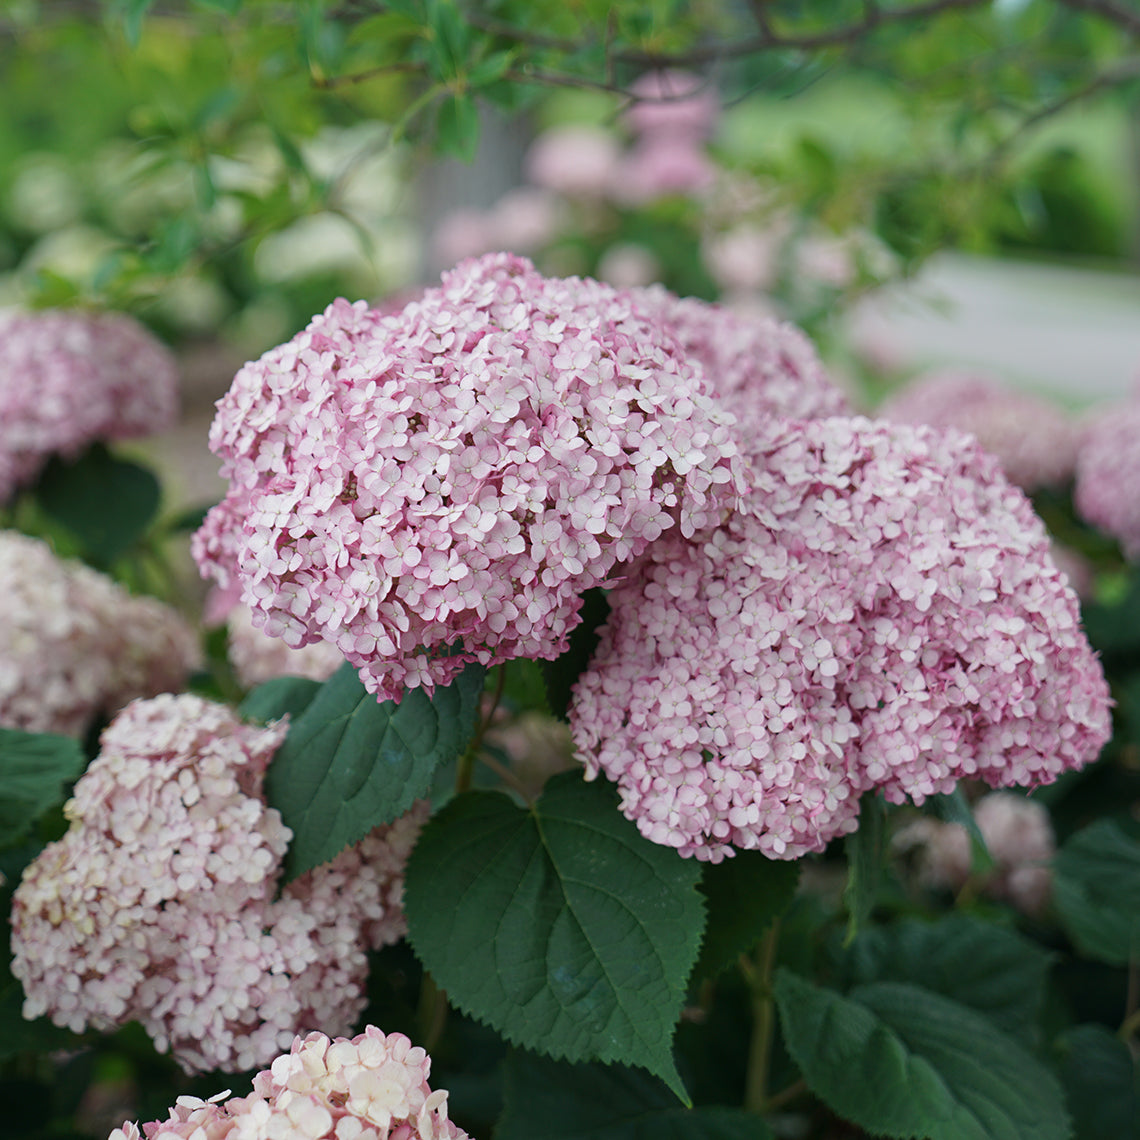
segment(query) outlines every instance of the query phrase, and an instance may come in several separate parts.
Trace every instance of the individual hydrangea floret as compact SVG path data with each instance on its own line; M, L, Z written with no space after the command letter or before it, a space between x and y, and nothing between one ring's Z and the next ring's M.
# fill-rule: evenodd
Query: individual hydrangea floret
M290 1052L276 1058L269 1069L256 1074L250 1096L226 1099L228 1092L205 1101L195 1097L180 1097L166 1119L142 1125L127 1123L110 1134L109 1140L255 1140L468 1140L467 1134L448 1118L447 1090L430 1088L431 1057L401 1033L384 1033L370 1024L361 1035L331 1039L319 1031L294 1038Z
M1086 520L1118 540L1127 558L1134 561L1140 559L1140 399L1114 406L1092 420L1083 433L1076 464L1074 504L1079 514Z
M711 397L700 373L664 324L629 295L589 279L545 279L525 260L503 253L464 263L397 316L383 317L339 300L298 337L241 370L220 406L210 437L231 489L195 537L194 557L224 590L236 582L266 632L298 647L322 639L335 644L378 698L399 699L405 686L446 685L472 660L491 665L514 657L553 658L565 650L584 590L599 584L674 526L687 535L717 523L739 498L744 470L732 438L732 419Z
M132 699L182 688L188 675L201 663L197 636L176 611L154 599L134 596L105 576L77 562L61 561L44 541L6 530L0 533L0 725L27 731L82 735L98 715L111 715Z
M915 379L883 402L876 414L896 422L956 428L974 435L985 450L998 457L1007 478L1027 491L1062 485L1072 478L1076 461L1079 434L1074 420L1045 398L1011 388L992 378L966 372L936 372Z
M50 311L34 312L0 311L0 504L9 499L19 486L32 480L51 455L73 456L92 442L144 436L172 426L178 410L178 376L173 354L140 324L124 314Z
M290 831L264 799L262 784L267 765L286 732L285 720L263 728L244 725L229 708L191 696L166 696L130 704L103 733L101 753L78 783L64 811L71 828L28 867L14 897L12 915L13 974L24 984L26 1018L44 1015L78 1033L89 1026L105 1032L134 1019L188 1071L245 1070L266 1063L300 1031L320 1025L348 1031L365 1006L366 950L396 941L405 932L401 906L404 864L426 814L426 803L276 893Z
M1052 887L1051 861L1055 853L1055 837L1047 809L1039 802L1007 792L995 792L982 797L973 808L975 820L995 866L979 877L978 886L988 896L1006 901L1028 915L1039 915L1049 903ZM964 825L924 818L902 829L895 837L892 845L899 853L918 848L918 874L928 887L957 891L967 884L972 872L971 839Z
M994 785L1038 785L1093 760L1110 733L1108 689L1098 662L1080 628L1077 600L1049 559L1047 536L1026 500L968 435L853 418L772 422L761 445L756 488L745 508L721 528L692 540L670 533L641 559L636 574L610 593L611 614L590 667L578 683L570 713L571 729L590 778L602 772L618 783L623 810L648 838L702 859L719 860L735 847L793 859L855 828L860 794L879 788L892 803L948 792L961 777L978 777Z
M796 325L765 316L747 315L693 298L678 298L659 285L633 291L637 301L667 324L686 352L701 366L720 403L737 418L736 443L748 460L755 461L761 453L752 453L756 442L765 437L765 426L772 417L815 419L846 414L850 409L845 394L831 382L812 342Z

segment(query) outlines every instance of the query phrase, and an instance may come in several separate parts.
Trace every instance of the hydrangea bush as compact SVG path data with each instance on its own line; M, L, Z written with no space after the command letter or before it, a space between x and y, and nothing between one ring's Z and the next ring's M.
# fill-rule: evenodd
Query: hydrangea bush
M696 1140L857 1135L940 1140L1089 1140L1128 1135L1135 1113L1135 914L1140 906L1137 660L1140 600L1120 547L1079 520L1062 486L1038 494L1052 535L1001 460L964 431L857 416L796 327L664 292L544 276L520 256L495 254L465 262L403 307L336 301L292 340L242 368L220 405L210 438L230 487L193 536L193 555L213 588L202 668L166 643L163 682L127 692L117 670L151 641L133 634L132 607L158 605L56 557L43 540L10 536L12 613L14 677L69 660L54 680L23 685L23 705L56 706L88 673L106 684L69 720L0 720L0 861L11 918L11 976L0 998L12 1074L65 1090L71 1065L91 1063L86 1091L48 1123L115 1140L428 1140L682 1136ZM1090 560L1084 608L1050 553L1056 538ZM55 512L53 540L85 550L82 519ZM96 592L114 598L115 621L95 627ZM35 482L31 502L55 501Z

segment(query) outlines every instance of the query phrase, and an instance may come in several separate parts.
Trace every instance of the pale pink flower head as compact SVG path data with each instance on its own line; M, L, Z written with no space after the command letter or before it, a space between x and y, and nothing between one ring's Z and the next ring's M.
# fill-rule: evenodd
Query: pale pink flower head
M112 714L132 699L183 688L189 674L202 663L197 635L176 611L153 598L133 596L106 576L82 564L58 559L46 542L14 532L0 531L0 725L27 731L82 735L98 716Z
M453 264L470 257L482 255L495 249L498 244L497 228L493 214L489 211L465 207L451 212L440 221L431 237L432 250L438 262Z
M404 864L428 810L425 804L288 885L278 898L277 886L290 832L265 801L262 785L268 763L286 733L284 720L262 728L244 725L230 709L189 695L133 702L103 732L100 754L79 781L65 810L70 830L29 865L14 896L12 914L13 972L24 986L26 1018L46 1015L79 1033L89 1026L105 1032L134 1019L187 1071L244 1070L268 1062L299 1029L322 1025L350 1028L363 1009L368 950L396 940L405 932L401 905Z
M143 1124L142 1133L148 1140L341 1140L468 1140L468 1135L448 1118L448 1091L429 1087L431 1058L401 1033L386 1034L370 1024L361 1035L331 1039L319 1031L294 1037L290 1052L278 1057L254 1078L251 1096L227 1099L228 1092L207 1101L181 1096L166 1120ZM111 1134L110 1140L141 1140L137 1125L128 1123Z
M533 253L551 241L560 226L562 204L551 192L535 187L520 187L505 194L496 204L491 213L491 224L494 237L493 249L504 249L523 254Z
M639 206L669 195L698 195L710 188L715 178L715 167L700 145L683 136L653 135L638 142L623 158L615 182L614 196L619 201L632 206Z
M1092 420L1083 432L1077 457L1073 505L1084 519L1118 540L1127 558L1133 561L1140 559L1140 399L1112 406Z
M646 73L633 84L631 91L636 100L624 113L623 120L637 135L660 137L683 137L695 143L704 140L712 133L720 114L720 106L715 87L696 75L678 70L665 69Z
M746 506L719 529L689 538L671 532L649 549L630 578L610 593L611 614L591 666L577 684L569 721L589 777L602 772L618 783L623 810L648 838L702 859L719 860L736 847L794 859L855 828L860 794L879 788L892 803L950 791L962 777L979 777L993 785L1038 785L1093 760L1110 733L1108 689L1099 664L1080 628L1077 601L1049 560L1047 536L1025 498L968 436L853 418L771 422L755 448L755 488Z
M125 314L51 310L31 313L8 311L0 313L0 504L9 498L19 486L32 480L53 454L73 457L90 443L136 437L162 431L173 424L178 408L178 374L172 353L142 326Z
M936 427L953 427L974 435L984 449L998 458L1008 478L1026 491L1065 484L1073 475L1077 457L1078 433L1074 420L1048 399L1011 388L990 377L968 372L946 371L927 374L912 381L889 397L878 409L878 416L898 422L923 423Z
M777 281L779 253L786 236L778 227L761 227L751 223L741 223L727 231L709 236L702 244L702 259L714 281L725 291L769 291Z
M544 279L526 260L502 254L464 263L399 315L380 320L360 304L336 303L297 338L239 371L210 432L231 489L195 537L193 551L201 569L225 588L237 580L246 604L263 612L265 631L296 646L322 639L335 644L379 698L399 699L404 687L447 684L472 660L488 666L518 656L553 658L565 650L584 590L599 584L675 525L688 535L719 521L738 499L744 477L728 414L717 405L700 372L665 325L631 296L589 279Z
M620 147L614 135L600 128L587 125L565 125L547 129L536 138L527 153L525 167L526 176L536 186L573 198L599 199L609 195L620 160Z

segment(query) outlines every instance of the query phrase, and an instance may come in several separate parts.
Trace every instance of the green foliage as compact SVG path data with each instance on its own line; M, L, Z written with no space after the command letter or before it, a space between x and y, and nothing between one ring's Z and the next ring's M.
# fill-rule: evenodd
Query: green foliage
M618 811L616 791L604 782L585 783L577 772L553 777L540 800L527 810L498 793L469 792L458 796L426 826L407 868L405 900L410 939L421 961L457 1007L492 1026L511 1043L570 1061L620 1061L638 1065L661 1077L676 1095L685 1096L669 1047L687 980L698 950L703 922L698 865L644 839Z
M109 566L142 538L156 518L161 496L158 480L148 468L114 456L103 444L95 444L73 462L52 458L34 488L35 497L45 513L66 528L80 544L85 559L102 568Z
M245 719L266 723L286 715L296 720L312 702L323 686L320 682L301 677L287 676L271 679L251 691L239 706L238 712Z
M706 900L708 917L700 956L694 971L695 978L713 978L756 945L774 920L784 913L792 901L800 876L800 864L794 861L772 860L755 851L739 851L731 858L705 866L700 885Z
M1060 1075L1074 1123L1075 1140L1105 1140L1109 1137L1131 1140L1140 1138L1140 1067L1125 1044L1101 1025L1077 1025L1065 1033L1059 1042L1060 1060Z
M582 603L581 622L571 631L568 650L553 661L540 662L544 674L550 708L560 718L565 719L570 704L572 687L587 667L598 645L601 627L608 617L610 608L605 590L598 588L584 592Z
M881 795L872 792L864 795L861 800L858 830L847 836L844 844L848 867L848 877L843 897L848 914L847 942L850 942L867 923L875 906L885 861L886 807Z
M993 869L995 865L969 803L960 787L956 787L952 793L928 797L923 806L924 812L943 822L959 824L966 829L970 837L971 857L971 869L973 874L983 874Z
M420 689L408 690L398 705L391 701L379 702L365 690L354 669L346 663L324 684L290 726L288 736L271 763L266 780L267 799L294 833L286 861L286 876L289 880L332 858L380 824L393 821L428 791L436 767L462 752L473 731L483 680L483 668L470 665L450 686L438 688L431 699ZM305 689L293 686L287 691L291 700Z
M1140 953L1140 842L1113 820L1101 820L1072 835L1056 855L1054 863L1054 899L1063 924L1081 952L1095 959L1115 965L1125 965Z
M25 837L38 817L62 800L66 787L80 775L85 766L85 759L78 742L67 736L45 733L31 733L0 727L0 846L11 846Z
M856 987L846 998L783 969L777 974L776 997L787 1046L811 1089L835 1112L874 1134L896 1138L925 1137L929 1140L1067 1140L1070 1134L1061 1088L1051 1072L983 1017L960 1004L913 984L884 982Z
M678 1105L675 1097L657 1080L638 1070L616 1065L582 1064L572 1065L514 1049L506 1062L506 1107L495 1134L495 1140L770 1140L773 1134L761 1118L736 1108L685 1108Z

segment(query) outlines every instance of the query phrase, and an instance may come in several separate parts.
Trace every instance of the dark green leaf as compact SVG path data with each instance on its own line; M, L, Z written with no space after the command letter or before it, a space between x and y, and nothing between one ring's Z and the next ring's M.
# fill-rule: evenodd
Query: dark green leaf
M964 827L970 837L971 857L971 873L980 875L992 870L995 865L969 803L959 786L952 793L927 797L923 807L924 812L945 823L955 823Z
M886 811L884 801L878 793L868 791L861 800L858 830L846 837L845 850L848 866L848 877L843 897L848 914L847 943L851 941L870 918L875 905L885 859L885 831Z
M603 781L587 783L574 771L552 777L539 801L527 811L498 792L471 792L458 796L425 827L407 868L405 901L410 940L423 963L456 1006L493 1027L512 1043L570 1061L619 1061L644 1067L662 1078L678 1096L685 1096L669 1046L701 937L703 903L696 889L701 866L647 840L619 813L617 792Z
M852 985L880 981L908 982L923 986L971 1008L987 1017L995 1026L1030 1045L1036 1045L1051 956L1026 938L990 923L963 915L949 915L935 922L906 921L886 926L872 926L861 932L850 947L846 962Z
M27 834L36 818L63 798L66 786L80 775L86 763L79 742L64 735L31 733L0 727L0 845L7 846L20 840Z
M560 718L565 719L571 700L572 687L587 667L598 645L601 627L608 618L610 610L606 592L598 587L585 592L582 597L581 622L571 631L568 650L553 661L540 662L545 677L550 708Z
M754 1114L731 1108L684 1109L659 1081L637 1069L596 1064L568 1064L516 1050L509 1055L506 1065L506 1107L495 1133L495 1140L770 1140L772 1133L764 1121Z
M1102 820L1074 834L1063 846L1054 859L1054 899L1065 928L1081 952L1088 956L1113 965L1123 966L1140 954L1140 842L1129 836L1114 821Z
M467 76L467 80L470 87L475 88L481 87L494 82L499 79L510 66L515 53L511 51L496 52L475 64L470 70Z
M792 861L771 860L756 851L741 851L717 864L705 864L700 887L706 899L708 916L700 957L694 972L695 977L713 977L755 946L770 924L786 910L794 896L800 873L799 863Z
M102 444L96 444L72 463L53 456L35 486L35 496L46 514L68 529L82 545L85 553L95 564L107 566L128 550L146 531L155 517L160 501L159 482L150 470L130 461L116 458Z
M484 670L472 664L450 686L438 688L430 699L421 688L407 690L399 706L390 700L380 703L365 690L354 669L346 663L320 690L293 724L270 766L266 784L268 803L277 808L294 834L286 861L287 880L331 859L379 825L397 818L428 790L436 765L454 758L464 749L472 733L481 695Z
M26 1021L22 1015L24 995L21 985L4 966L0 984L0 1061L22 1052L46 1053L50 1051L75 1047L80 1039L66 1028L57 1027L46 1016Z
M301 677L285 676L271 679L251 691L241 703L237 712L245 719L266 723L288 714L295 721L311 703L321 688L320 682Z
M505 681L502 699L516 712L536 711L546 713L550 712L543 672L539 662L525 658L518 658L507 662L502 666L505 670Z
M192 532L200 528L206 516L215 504L207 504L198 506L185 508L173 516L168 525L170 530L175 533Z
M440 105L437 118L436 146L440 154L453 156L467 163L472 160L478 145L480 129L478 111L474 100L470 95L448 95Z
M1137 1140L1140 1136L1140 1071L1128 1048L1117 1036L1101 1025L1078 1025L1065 1033L1060 1042L1060 1075L1075 1123L1075 1140L1105 1140L1118 1137L1122 1140Z
M1068 1140L1070 1132L1061 1089L1053 1073L973 1010L914 985L883 982L855 988L846 998L783 969L777 972L775 990L785 1042L811 1090L841 1116L874 1134L907 1140L916 1136L934 1140Z

